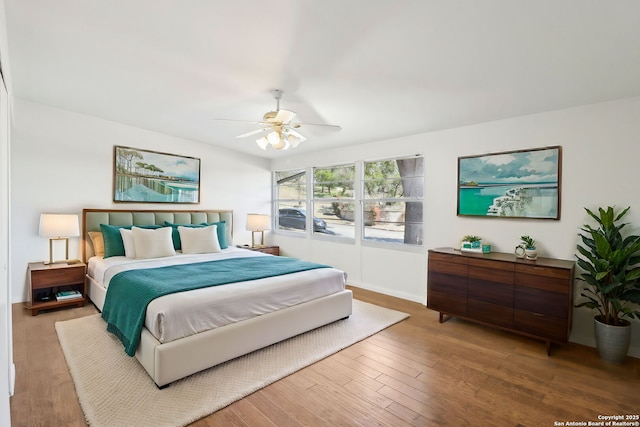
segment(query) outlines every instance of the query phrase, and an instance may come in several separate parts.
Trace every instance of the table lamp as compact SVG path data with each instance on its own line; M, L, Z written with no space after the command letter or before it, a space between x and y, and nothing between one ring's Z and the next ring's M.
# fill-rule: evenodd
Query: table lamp
M252 248L261 247L265 247L264 242L264 230L270 230L270 219L269 215L265 214L247 214L247 218L246 229L252 232ZM260 244L256 246L254 237L256 232L260 232L261 234Z
M54 264L53 255L53 240L65 240L65 261L69 261L69 237L75 237L79 236L79 224L78 215L68 214L47 214L43 213L40 217L39 233L41 237L49 238L49 260L44 264Z

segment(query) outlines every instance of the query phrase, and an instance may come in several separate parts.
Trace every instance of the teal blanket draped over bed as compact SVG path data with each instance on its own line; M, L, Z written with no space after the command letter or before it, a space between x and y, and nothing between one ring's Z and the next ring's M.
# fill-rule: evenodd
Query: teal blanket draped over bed
M330 266L284 257L260 257L236 258L188 264L127 271L116 274L110 281L101 317L107 322L107 330L117 336L122 342L128 355L133 357L139 343L148 304L154 299L168 294L207 287L271 277L320 268L329 268Z

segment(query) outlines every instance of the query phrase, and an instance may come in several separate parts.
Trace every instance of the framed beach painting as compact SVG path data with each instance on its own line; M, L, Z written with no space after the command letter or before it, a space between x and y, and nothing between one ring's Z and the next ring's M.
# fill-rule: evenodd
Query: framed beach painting
M561 163L562 151L560 146L540 148L462 157L458 157L458 187L457 214L467 216L523 218L550 219L558 220L560 216Z
M113 183L113 202L162 203L200 203L200 159L190 157L120 146L114 146Z

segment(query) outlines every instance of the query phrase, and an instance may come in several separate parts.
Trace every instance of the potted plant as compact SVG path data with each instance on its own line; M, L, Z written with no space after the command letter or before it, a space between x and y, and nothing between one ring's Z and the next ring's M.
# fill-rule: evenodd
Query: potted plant
M576 307L587 307L598 311L594 319L594 330L596 343L601 359L612 364L621 364L628 351L631 333L631 324L625 317L640 318L640 311L627 303L640 304L640 287L638 283L640 276L640 236L634 235L623 237L620 231L628 224L619 222L628 213L630 206L617 214L613 207L599 208L597 214L585 208L586 212L597 222L598 227L594 228L586 223L580 230L584 233L578 234L583 245L578 244L577 264L585 272L577 279L587 283L581 295L588 300L576 305Z
M465 235L462 240L461 245L461 250L468 252L482 252L481 238L477 236L473 235Z
M521 243L524 248L525 252L524 254L526 259L533 260L537 259L537 252L536 247L535 240L529 236L525 235L520 237L522 243Z

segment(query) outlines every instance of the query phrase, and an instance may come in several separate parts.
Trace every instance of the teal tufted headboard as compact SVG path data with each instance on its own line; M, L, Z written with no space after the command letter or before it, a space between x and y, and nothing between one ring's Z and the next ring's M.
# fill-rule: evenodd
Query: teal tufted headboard
M87 232L94 231L100 231L100 224L131 226L129 225L164 225L165 221L175 224L200 224L204 222L211 222L226 221L227 242L231 245L233 232L233 210L188 210L184 211L162 210L127 210L105 209L83 209L82 220L82 257L84 262L94 255L93 248Z

